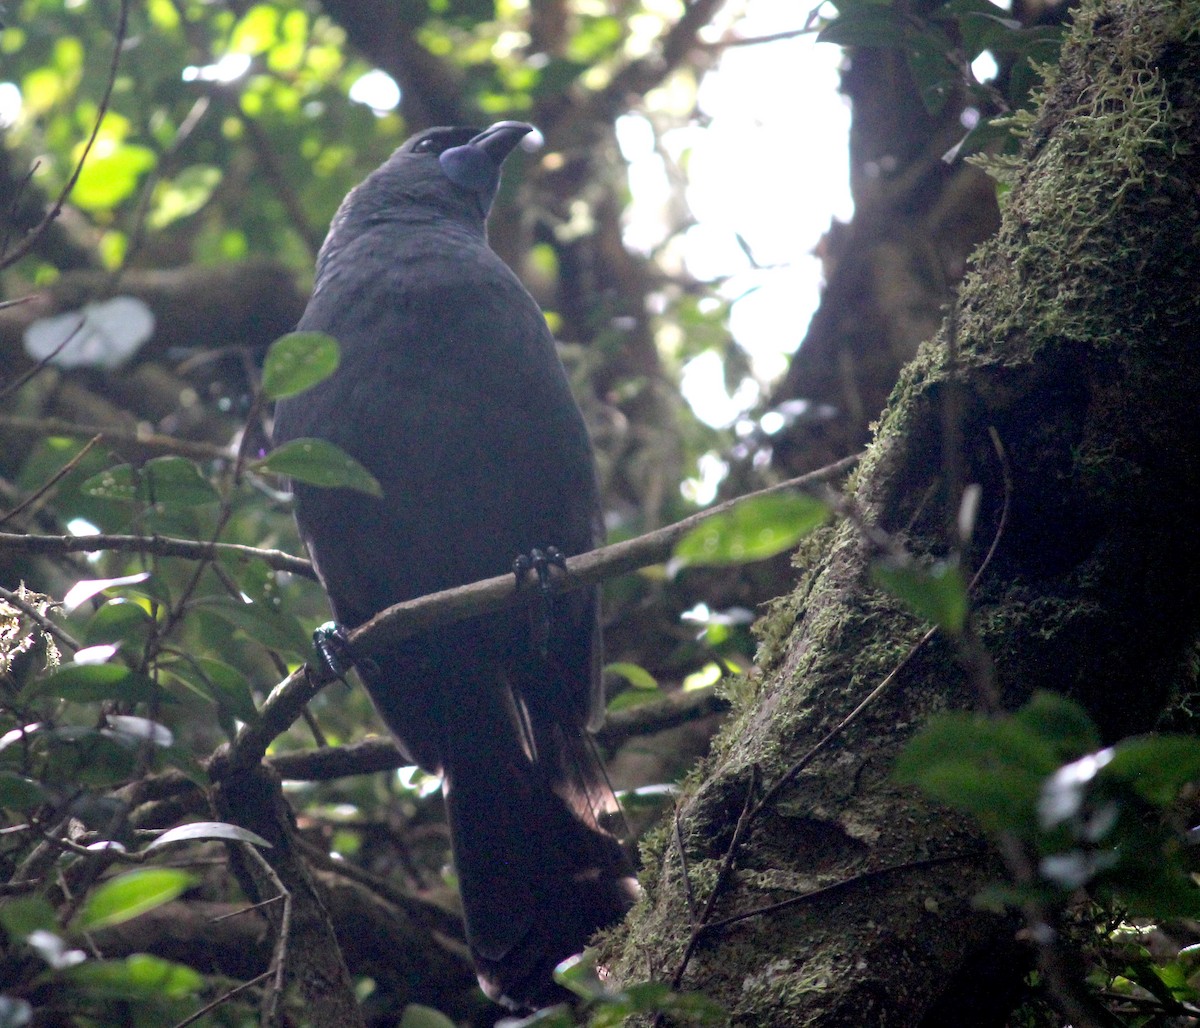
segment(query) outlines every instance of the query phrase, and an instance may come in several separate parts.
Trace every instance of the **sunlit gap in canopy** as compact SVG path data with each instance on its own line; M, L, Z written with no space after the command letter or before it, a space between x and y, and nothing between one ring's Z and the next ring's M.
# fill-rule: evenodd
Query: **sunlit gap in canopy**
M392 77L382 70L375 69L360 76L351 86L348 95L351 100L369 107L378 116L382 116L392 111L399 105L401 98L401 89Z
M183 69L182 76L183 81L200 81L227 84L238 80L250 70L252 59L249 54L232 52L226 54L214 63L201 66L188 66Z
M0 82L0 130L12 128L20 118L23 103L21 91L14 82Z
M681 391L698 418L716 428L735 425L786 368L788 359L801 341L820 298L821 268L814 251L833 218L848 221L853 209L849 189L848 158L849 107L837 91L842 54L838 47L815 43L814 34L788 35L803 28L810 6L753 0L732 29L737 38L771 38L767 43L726 47L717 66L701 81L697 103L707 122L669 130L658 139L645 115L627 115L618 123L618 141L628 164L632 200L626 225L626 242L641 253L655 253L668 269L713 284L715 295L731 304L730 331L749 356L753 377L726 387L724 361L714 349L692 358L683 369ZM678 164L687 154L687 204L694 223L677 242L669 242L671 227L669 163ZM717 454L702 459L699 476L684 483L684 495L698 504L710 502L726 469ZM709 42L720 44L728 27L717 25Z

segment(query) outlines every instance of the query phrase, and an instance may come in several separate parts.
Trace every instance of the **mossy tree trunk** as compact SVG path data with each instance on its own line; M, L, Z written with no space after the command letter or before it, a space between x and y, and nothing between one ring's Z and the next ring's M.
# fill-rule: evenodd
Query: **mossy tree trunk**
M863 521L895 536L916 554L945 554L947 510L958 504L953 479L982 485L983 501L967 570L976 568L999 531L998 549L972 595L973 619L994 662L1002 705L1017 707L1037 688L1063 692L1085 705L1109 739L1162 727L1184 728L1197 691L1200 459L1200 0L1086 0L1010 174L1001 230L977 255L955 318L956 356L950 357L945 329L904 372L851 493ZM971 905L981 887L1004 873L970 823L896 784L891 773L898 752L932 712L973 707L976 698L951 645L936 637L918 651L868 709L744 826L731 874L708 918L713 922L842 882L822 895L703 932L679 978L682 988L702 991L724 1005L738 1026L998 1024L1032 959L1015 940L1015 922ZM871 548L857 527L842 521L811 541L798 556L803 578L764 620L759 676L747 687L736 716L646 852L645 900L608 946L618 980L669 979L678 972L749 795L758 799L891 673L927 629L870 581ZM1000 533L1006 488L993 431L1011 469L1010 510Z

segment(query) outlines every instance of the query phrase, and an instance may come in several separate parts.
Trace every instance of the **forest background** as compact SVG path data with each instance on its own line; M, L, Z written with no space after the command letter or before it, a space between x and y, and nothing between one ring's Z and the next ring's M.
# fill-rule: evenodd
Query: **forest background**
M604 985L582 963L566 974L580 1007L539 1014L536 1023L938 1024L1184 1024L1197 1013L1195 857L1197 610L1195 599L1200 208L1200 7L1186 0L994 5L984 1L828 4L764 38L748 35L739 4L561 0L223 4L23 0L2 10L0 413L0 867L0 1024L494 1024L465 958L436 784L400 766L361 690L307 679L308 632L327 612L295 535L280 475L365 484L335 455L267 454L270 402L329 370L328 340L292 337L327 221L344 193L416 129L517 117L537 124L544 146L510 161L490 237L546 309L595 440L610 539L622 549L572 564L574 582L604 579L610 718L599 739L641 845L644 901L600 947ZM776 271L743 239L741 280L704 281L682 259L691 153L707 127L699 91L726 55L807 33L844 50L853 218L832 223L817 248L825 281L816 314L776 312L771 329L792 355L772 381L729 330L732 300ZM658 235L647 244L630 223L630 132L661 185ZM390 617L361 642L479 603L513 603L511 579ZM683 398L684 369L700 357L748 407L725 420ZM707 502L766 490L706 520L650 537ZM750 160L800 191L805 177L775 151ZM399 87L394 108L359 103L363 81ZM981 83L970 69L987 52L998 73Z

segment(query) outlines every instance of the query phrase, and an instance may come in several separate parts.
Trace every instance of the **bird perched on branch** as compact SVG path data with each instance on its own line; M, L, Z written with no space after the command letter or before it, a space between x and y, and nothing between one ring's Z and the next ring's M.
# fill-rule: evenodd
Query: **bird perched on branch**
M486 244L485 220L498 187L501 165L532 126L502 121L485 130L437 127L414 136L344 199L318 257L314 292L298 329L328 333L341 343L342 361L334 374L309 391L278 403L275 442L313 436L331 441L363 464L382 485L382 496L295 483L296 519L340 624L357 625L397 601L504 573L528 553L577 555L600 542L599 506L590 442L541 311L513 273ZM619 845L597 820L612 795L587 734L603 713L597 592L578 590L550 598L549 622L516 608L429 630L359 669L374 702L410 760L442 777L468 938L481 984L491 997L524 1007L541 1006L560 997L550 975L555 964L582 949L595 931L623 917L636 888Z

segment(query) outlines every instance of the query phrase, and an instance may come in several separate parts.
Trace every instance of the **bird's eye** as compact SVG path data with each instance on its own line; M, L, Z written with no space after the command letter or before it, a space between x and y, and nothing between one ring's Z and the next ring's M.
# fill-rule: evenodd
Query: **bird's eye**
M414 148L414 152L435 153L439 152L441 148L437 139L433 137L429 137L418 142Z

